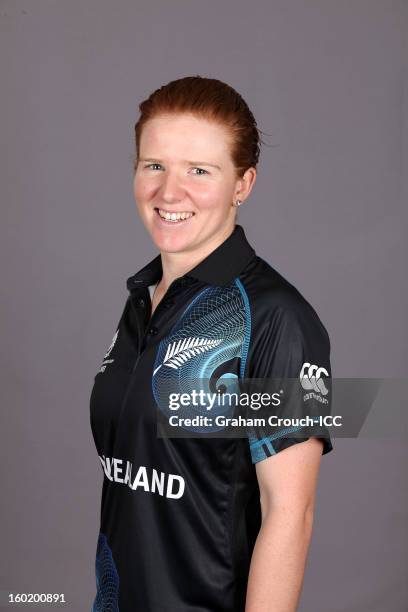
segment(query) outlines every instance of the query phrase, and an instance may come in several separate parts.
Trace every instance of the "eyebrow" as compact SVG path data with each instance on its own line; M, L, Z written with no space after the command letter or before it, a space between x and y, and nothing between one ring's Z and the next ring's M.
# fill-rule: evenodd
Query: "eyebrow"
M197 166L206 166L213 167L219 170L221 170L220 166L203 161L194 161L182 160L187 164ZM139 161L144 161L158 163L162 163L162 160L155 158L139 158Z

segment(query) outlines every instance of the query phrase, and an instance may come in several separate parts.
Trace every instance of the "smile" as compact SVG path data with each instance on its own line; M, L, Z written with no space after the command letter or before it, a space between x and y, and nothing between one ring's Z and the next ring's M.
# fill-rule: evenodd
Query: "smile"
M165 222L175 223L175 224L184 222L193 217L195 213L185 211L181 212L168 212L158 208L155 209L161 219Z

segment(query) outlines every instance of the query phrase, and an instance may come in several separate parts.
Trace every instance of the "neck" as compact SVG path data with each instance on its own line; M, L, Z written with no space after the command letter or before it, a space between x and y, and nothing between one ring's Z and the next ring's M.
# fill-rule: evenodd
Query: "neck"
M185 251L177 253L165 252L161 252L161 257L163 273L162 278L159 283L161 289L164 293L174 280L182 276L191 270L201 262L230 236L234 229L235 225L226 227L222 232L216 234L203 244L196 247L190 251Z

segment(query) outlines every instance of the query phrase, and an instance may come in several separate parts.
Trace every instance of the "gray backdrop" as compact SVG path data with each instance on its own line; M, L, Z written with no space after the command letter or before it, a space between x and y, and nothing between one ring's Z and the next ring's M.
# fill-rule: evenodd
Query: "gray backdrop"
M4 217L1 236L2 440L1 522L2 564L0 588L1 592L63 592L70 610L89 610L95 591L94 562L98 529L102 471L91 436L88 402L94 376L112 336L126 298L126 279L157 253L137 216L132 190L133 127L138 115L137 104L155 88L175 78L193 74L221 78L243 94L272 147L263 147L257 184L238 217L256 251L296 285L315 307L331 335L333 376L406 377L407 249L407 2L392 0L301 0L221 1L165 0L148 2L95 0L0 0L1 150L0 177ZM334 439L335 450L322 459L314 532L299 611L304 612L404 612L408 607L407 583L408 505L406 482L407 447L402 437L371 439Z

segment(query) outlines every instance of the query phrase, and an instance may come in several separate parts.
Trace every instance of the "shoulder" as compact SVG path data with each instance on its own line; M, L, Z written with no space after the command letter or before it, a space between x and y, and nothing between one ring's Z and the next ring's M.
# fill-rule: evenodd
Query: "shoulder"
M274 327L282 329L289 326L293 330L317 330L328 337L327 331L315 309L296 287L261 257L257 255L240 277L243 291L246 293L252 322L269 328Z
M330 339L325 327L313 306L307 301L300 291L264 260L257 256L240 276L241 290L246 294L247 308L247 348L244 361L244 367L248 376L261 378L272 374L284 373L288 376L297 376L305 362L330 368Z

